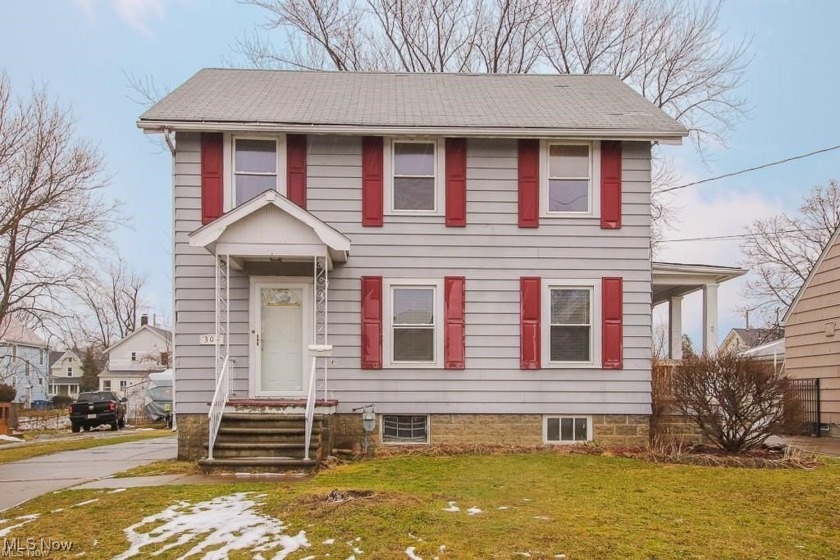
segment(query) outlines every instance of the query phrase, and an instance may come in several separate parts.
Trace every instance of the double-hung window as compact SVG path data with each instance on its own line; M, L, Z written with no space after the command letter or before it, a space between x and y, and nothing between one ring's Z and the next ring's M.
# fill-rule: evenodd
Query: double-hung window
M67 377L72 377L73 372L73 368L72 366L68 366L66 369L66 373Z
M233 206L238 206L266 191L278 189L279 166L278 161L278 140L271 139L233 138L232 145L233 175L232 196Z
M600 162L598 143L569 143L543 142L542 173L543 181L541 199L542 214L547 217L560 215L581 216L596 216L599 212L600 199L598 186L598 166Z
M544 350L543 363L550 367L577 366L591 367L600 362L600 281L588 281L546 280L544 284L543 296Z
M437 140L400 140L394 139L390 141L391 148L390 153L391 185L388 193L390 201L389 207L390 213L425 214L437 214L441 210L439 181L441 173L440 151Z
M442 351L442 282L423 280L394 280L387 281L386 304L388 323L386 327L386 360L389 366L398 367L403 364L410 367L437 367L441 365Z

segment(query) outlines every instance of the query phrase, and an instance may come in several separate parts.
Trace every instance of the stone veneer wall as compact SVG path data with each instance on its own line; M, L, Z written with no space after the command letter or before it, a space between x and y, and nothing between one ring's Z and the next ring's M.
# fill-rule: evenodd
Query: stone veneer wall
M207 415L201 414L179 414L176 419L177 423L178 445L177 456L178 460L189 460L194 461L206 456L207 452L205 446L208 440L208 420Z
M534 414L431 414L429 427L431 444L502 445L543 446L543 416ZM649 443L649 424L648 415L587 415L592 417L594 441L605 447L642 447ZM337 414L332 419L332 435L335 448L360 450L363 433L360 414ZM370 437L371 447L381 446L380 435L381 415L378 415L376 429Z

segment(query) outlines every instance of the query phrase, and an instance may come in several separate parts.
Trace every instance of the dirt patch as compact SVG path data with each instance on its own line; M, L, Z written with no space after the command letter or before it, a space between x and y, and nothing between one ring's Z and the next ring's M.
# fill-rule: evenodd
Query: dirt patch
M291 506L292 509L299 506L305 508L301 510L307 512L315 517L322 518L330 516L337 512L342 512L341 515L345 515L344 511L347 507L376 508L383 506L399 506L418 505L423 502L418 497L397 492L380 492L369 490L345 489L335 489L326 494L308 494L297 498Z

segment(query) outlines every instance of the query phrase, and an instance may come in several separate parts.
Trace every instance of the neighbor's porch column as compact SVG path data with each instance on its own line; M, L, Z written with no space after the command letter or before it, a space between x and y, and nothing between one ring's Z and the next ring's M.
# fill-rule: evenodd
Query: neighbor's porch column
M706 284L703 288L703 350L709 353L715 352L717 347L717 338L718 316L717 304L718 284Z
M683 296L674 296L669 299L669 358L672 360L678 360L682 359L682 304Z

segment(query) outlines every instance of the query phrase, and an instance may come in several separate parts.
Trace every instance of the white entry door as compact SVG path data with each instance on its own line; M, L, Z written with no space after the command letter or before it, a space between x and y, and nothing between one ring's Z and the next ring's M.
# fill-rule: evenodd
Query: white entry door
M254 367L252 372L256 396L280 396L299 397L304 396L308 387L308 370L306 362L306 350L309 343L310 287L305 284L254 282L252 289L252 354Z

